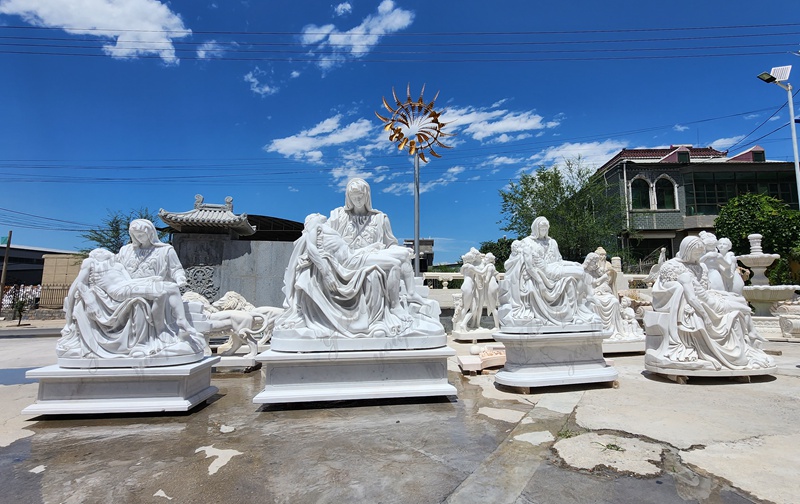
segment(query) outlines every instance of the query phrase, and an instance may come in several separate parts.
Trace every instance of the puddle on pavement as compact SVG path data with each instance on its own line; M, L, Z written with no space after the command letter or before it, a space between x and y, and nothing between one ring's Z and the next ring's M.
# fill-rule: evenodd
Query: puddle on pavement
M14 368L10 369L0 369L0 385L12 385L33 383L37 383L37 379L30 379L25 377L25 373L30 370L35 368Z

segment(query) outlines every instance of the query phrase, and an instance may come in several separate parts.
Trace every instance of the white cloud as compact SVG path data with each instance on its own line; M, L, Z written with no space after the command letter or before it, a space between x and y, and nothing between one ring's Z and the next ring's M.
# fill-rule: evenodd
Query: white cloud
M513 111L491 108L464 107L448 109L442 114L441 119L449 125L452 130L462 131L476 140L487 143L503 143L532 137L532 131L543 130L558 127L563 116L559 115L549 121L545 121L542 116L532 111Z
M197 55L199 59L218 58L224 56L224 49L219 43L214 40L211 40L202 44L201 44L197 51Z
M753 114L749 114L743 117L746 120L752 120L757 118L760 117L760 114L754 113Z
M290 75L291 78L297 78L302 74L298 71L292 71Z
M263 148L268 152L276 152L286 157L316 163L321 162L323 155L321 149L350 143L363 138L374 128L374 124L363 118L343 126L341 124L342 115L340 114L324 120L313 127L291 136L273 140Z
M420 183L420 194L433 190L436 186L445 186L458 180L458 175L464 172L467 168L460 166L450 167L440 178L429 181ZM414 186L413 182L405 183L394 183L383 189L383 192L398 195L414 194Z
M677 132L681 132L686 131L690 129L689 127L678 124L677 124L673 126L673 130Z
M498 156L491 156L484 162L480 164L483 166L502 166L507 165L518 164L523 162L526 160L523 158L513 158L505 156Z
M770 122L779 120L781 117L780 115L776 115L769 118L769 120Z
M189 36L192 32L184 26L183 20L166 5L156 0L76 0L66 1L44 0L1 0L0 5L0 14L17 15L27 22L36 26L59 28L70 34L94 36L113 41L103 45L103 51L112 57L124 59L153 54L159 56L165 63L178 64L179 60L176 56L173 40Z
M727 138L721 138L716 140L710 144L711 147L718 150L724 150L733 145L737 143L745 137L745 135L738 135L733 137Z
M268 74L257 67L255 69L244 76L244 81L250 84L251 91L262 96L272 95L278 92L279 88L261 82L258 76L264 76Z
M357 26L344 32L340 31L333 25L318 26L311 24L304 27L300 40L303 45L312 46L311 52L319 51L318 64L324 70L330 69L350 59L355 59L365 56L378 44L383 36L402 30L411 25L414 19L414 13L400 8L396 8L393 0L383 0L379 5L376 14L368 16Z
M499 100L491 105L490 108L495 108L499 107L507 101L509 100L506 98Z
M296 188L290 185L289 187L288 185L288 190L291 192L299 192L299 189Z
M334 9L336 16L342 16L351 13L352 9L352 5L348 2L344 2L337 5Z
M614 140L608 140L601 142L573 143L565 143L558 146L550 147L540 152L529 158L529 162L539 165L561 164L565 160L569 160L580 157L585 165L598 167L607 161L622 149L629 145L625 142Z

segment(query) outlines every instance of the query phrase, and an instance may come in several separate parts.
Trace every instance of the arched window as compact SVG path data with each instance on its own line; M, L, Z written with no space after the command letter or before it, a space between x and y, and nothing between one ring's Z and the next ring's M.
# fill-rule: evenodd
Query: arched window
M656 201L658 209L676 209L675 190L675 185L671 180L665 177L662 177L656 181L655 187Z
M631 209L650 209L650 195L649 197L650 187L647 181L639 178L636 178L631 183Z

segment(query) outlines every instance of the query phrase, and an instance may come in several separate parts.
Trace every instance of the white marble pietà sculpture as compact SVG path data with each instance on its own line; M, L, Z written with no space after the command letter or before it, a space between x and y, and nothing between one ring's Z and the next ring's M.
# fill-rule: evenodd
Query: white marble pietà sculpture
M117 255L105 249L94 249L83 262L79 274L71 286L64 307L67 322L56 345L58 364L27 371L26 377L39 380L39 390L36 402L23 410L23 414L91 414L189 411L215 394L219 390L211 384L212 367L219 362L219 357L204 357L204 337L195 329L179 289L185 282L185 274L172 247L159 241L155 227L149 220L137 219L130 223L131 244L124 246Z
M185 283L185 274L173 248L159 241L154 225L149 220L137 219L130 223L131 243L123 247L117 255L103 249L95 249L82 264L80 272L70 289L65 302L66 323L56 347L60 367L160 366L189 363L203 358L204 340L187 318L179 287Z
M691 236L682 239L678 255L662 264L652 292L654 312L645 313L645 330L647 334L646 369L670 376L711 376L729 376L759 374L767 374L775 369L774 359L752 344L760 338L755 333L747 300L737 293L712 288L708 267L701 260L709 251L701 237Z
M334 209L328 218L320 214L311 214L306 218L302 236L295 242L284 280L285 311L276 321L270 349L258 355L257 360L263 364L265 388L252 401L259 404L337 400L454 395L457 390L447 382L447 359L456 355L447 345L447 338L439 317L439 303L429 299L420 279L414 277L411 265L412 251L397 244L387 215L372 208L369 184L362 179L352 179L347 183L344 207Z
M412 250L398 245L391 229L389 219L385 214L372 208L369 185L360 178L348 182L345 206L333 210L329 219L319 214L311 214L306 219L303 235L296 242L284 280L285 311L276 322L272 349L286 348L286 340L360 339L365 342L348 347L363 349L375 347L369 339L439 336L445 332L438 319L439 307L435 301L426 299L417 292L411 264Z
M614 382L618 376L617 370L607 364L603 356L603 341L609 334L592 307L595 302L591 279L581 264L563 260L555 240L549 237L549 221L543 217L537 217L532 223L530 236L512 243L512 252L505 264L506 274L500 286L500 331L493 334L494 339L504 344L506 352L505 366L494 376L497 384L515 387L532 387L603 382Z
M644 350L644 332L634 320L635 325L630 323L630 319L624 318L621 304L617 295L613 293L611 276L608 272L605 259L597 253L593 252L587 255L584 261L583 266L591 280L594 294L593 308L602 321L603 328L611 333L606 339L606 343L615 342L627 342L638 341L642 342L639 351ZM632 312L630 308L630 299L626 298L628 302L627 308Z
M550 222L544 217L537 217L531 227L531 236L512 243L512 252L506 264L505 290L501 289L501 306L499 313L502 327L506 330L512 327L530 327L537 326L597 323L598 319L591 306L593 300L591 284L581 264L563 260L556 241L549 237Z

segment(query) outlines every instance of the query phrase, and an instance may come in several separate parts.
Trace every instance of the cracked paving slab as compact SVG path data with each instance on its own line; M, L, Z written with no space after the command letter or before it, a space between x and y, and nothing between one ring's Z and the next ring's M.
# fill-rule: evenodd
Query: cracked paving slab
M759 437L730 442L714 443L703 448L679 452L683 461L735 483L736 486L756 496L776 503L789 504L797 503L800 496L800 481L797 477L797 472L800 462L796 447L800 447L800 434Z
M588 433L582 435L560 440L554 444L554 448L558 455L570 466L581 469L592 470L600 466L608 467L620 472L645 477L657 476L661 471L659 465L664 447L659 444L646 442L636 438L621 437L607 434Z

